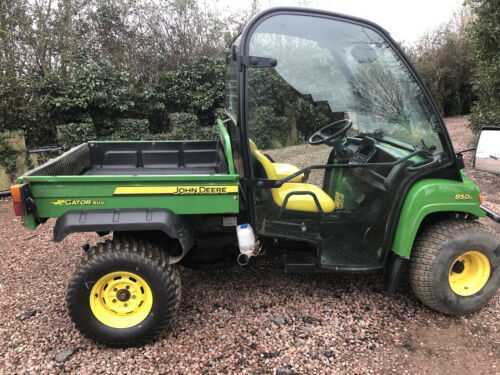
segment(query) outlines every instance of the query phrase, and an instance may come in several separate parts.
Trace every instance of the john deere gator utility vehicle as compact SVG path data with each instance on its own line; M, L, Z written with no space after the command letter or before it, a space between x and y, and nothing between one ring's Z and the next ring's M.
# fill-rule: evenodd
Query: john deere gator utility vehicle
M66 302L73 322L84 335L111 346L139 345L156 338L173 319L181 297L180 265L214 264L227 257L243 265L253 261L252 257L272 252L282 254L286 272L383 272L387 289L395 290L401 275L407 275L417 297L428 307L447 314L466 314L478 310L494 296L500 283L500 238L477 220L487 216L499 221L498 215L481 206L479 187L463 173L462 155L456 154L436 105L410 63L387 32L369 21L323 11L291 8L274 8L256 16L233 43L227 55L227 92L226 117L216 121L214 139L205 141L125 142L87 142L21 177L11 191L17 215L23 216L24 225L32 230L50 218L56 218L53 240L58 241L75 232L95 232L109 239L86 249L86 256L69 283ZM491 129L487 139L498 138L499 132Z

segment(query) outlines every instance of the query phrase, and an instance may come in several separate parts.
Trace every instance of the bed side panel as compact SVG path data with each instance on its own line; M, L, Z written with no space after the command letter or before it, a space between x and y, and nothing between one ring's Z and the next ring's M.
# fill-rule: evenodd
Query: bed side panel
M69 211L77 209L117 209L150 208L168 209L176 214L234 214L239 212L239 187L237 175L210 176L168 176L153 178L131 177L127 178L121 177L112 178L104 176L100 177L56 178L47 179L41 178L28 179L37 208L37 216L43 218L58 217Z

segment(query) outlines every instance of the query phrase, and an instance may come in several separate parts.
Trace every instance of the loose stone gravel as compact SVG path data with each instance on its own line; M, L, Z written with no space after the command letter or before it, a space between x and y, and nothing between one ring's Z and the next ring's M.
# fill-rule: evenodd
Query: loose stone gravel
M68 348L70 349L64 349L60 351L59 351L55 354L54 359L57 363L63 363L67 360L75 353L76 349L72 348Z
M275 263L259 258L246 269L236 267L210 271L194 271L183 268L183 300L178 318L169 333L155 343L141 348L111 349L100 346L82 337L70 322L64 303L66 285L83 252L81 246L87 242L94 243L98 238L93 235L74 234L57 245L51 241L53 220L33 232L25 230L13 215L10 201L2 201L0 209L0 374L51 374L66 373L89 374L227 374L391 374L500 374L500 295L496 296L488 306L478 313L470 316L455 318L436 313L422 306L408 290L403 290L394 295L384 293L382 275L286 275ZM491 205L498 205L500 179L488 177L478 179ZM463 130L463 119L452 119L449 130L458 135L454 142L470 143L470 134Z
M25 311L16 316L16 319L20 321L23 321L28 319L34 316L39 313L39 311L35 309L29 309Z

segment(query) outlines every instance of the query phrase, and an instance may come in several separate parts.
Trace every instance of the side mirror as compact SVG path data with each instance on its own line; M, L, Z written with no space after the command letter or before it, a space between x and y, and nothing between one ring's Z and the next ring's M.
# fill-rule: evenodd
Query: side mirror
M493 173L500 174L500 128L490 128L483 128L480 133L477 144L474 162L474 167L479 170Z

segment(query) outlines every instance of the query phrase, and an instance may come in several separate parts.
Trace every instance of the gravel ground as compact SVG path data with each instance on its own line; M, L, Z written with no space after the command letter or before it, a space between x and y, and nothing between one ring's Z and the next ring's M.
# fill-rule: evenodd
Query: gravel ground
M4 201L0 205L0 374L25 373L163 373L186 374L211 373L271 373L286 374L299 373L398 374L417 373L500 374L500 294L480 313L468 317L452 318L434 312L422 306L409 291L388 295L382 291L382 278L378 275L286 275L274 264L261 260L245 270L234 268L207 272L183 270L184 297L178 320L164 338L149 346L124 350L103 348L82 337L69 321L64 304L65 288L80 256L82 243L97 241L94 235L74 235L59 244L51 243L51 222L34 232L26 231L12 215L10 202ZM491 205L498 209L500 204L499 179L474 171L471 175L479 181ZM470 132L465 128L463 118L454 118L447 121L457 150L465 148L472 142Z

